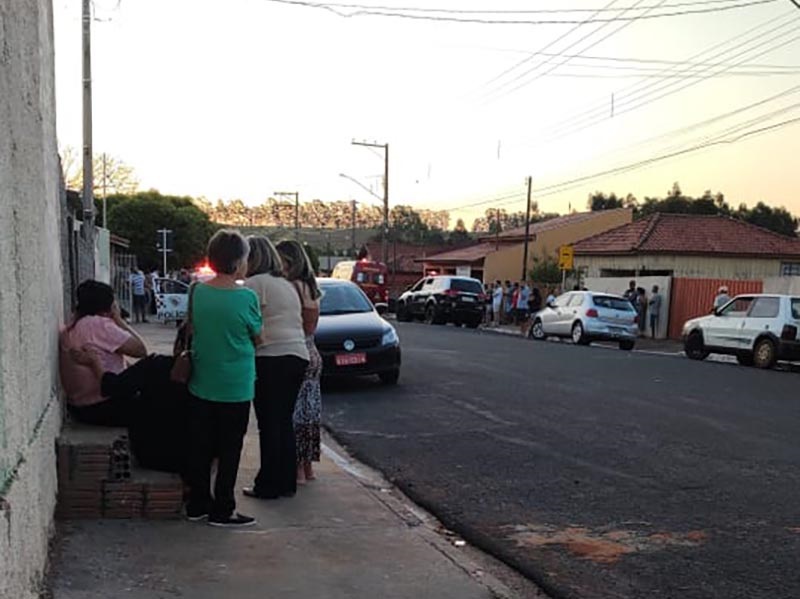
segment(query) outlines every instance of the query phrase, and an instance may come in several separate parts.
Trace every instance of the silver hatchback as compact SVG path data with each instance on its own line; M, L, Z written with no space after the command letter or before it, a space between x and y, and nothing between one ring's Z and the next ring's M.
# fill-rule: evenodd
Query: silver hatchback
M574 291L559 296L556 300L534 315L528 336L537 340L544 340L549 337L569 337L576 344L585 345L598 340L610 340L619 342L619 347L624 350L633 350L639 332L637 313L631 303L623 297L610 294L585 291Z

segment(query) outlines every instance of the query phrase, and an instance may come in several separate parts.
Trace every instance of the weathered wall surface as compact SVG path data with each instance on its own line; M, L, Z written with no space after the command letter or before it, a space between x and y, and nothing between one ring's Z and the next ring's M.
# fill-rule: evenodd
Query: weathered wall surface
M50 0L30 0L26 2L0 2L0 275L4 284L0 285L0 598L26 599L36 596L47 557L47 543L51 529L56 487L54 441L60 422L57 370L57 329L62 320L63 306L59 235L59 167L56 147L52 15Z
M603 269L639 271L643 269L672 271L674 277L699 278L734 279L749 280L780 276L781 260L777 259L732 258L722 257L663 255L618 256L586 256L576 255L575 263L578 268L585 268L588 277L601 277Z

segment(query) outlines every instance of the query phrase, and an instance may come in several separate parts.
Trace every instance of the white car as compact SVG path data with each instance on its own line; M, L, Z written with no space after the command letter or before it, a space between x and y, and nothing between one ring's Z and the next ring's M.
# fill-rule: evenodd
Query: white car
M582 291L574 291L562 295L542 310L533 315L529 336L539 341L551 336L571 338L574 343L584 345L596 340L609 340L618 341L620 349L633 350L639 332L637 313L631 303L623 297L611 294Z
M797 334L800 329L800 297L784 295L750 294L737 296L708 316L693 319L686 322L683 328L684 353L691 359L702 360L712 353L734 355L742 365L753 365L760 368L770 368L779 360L800 360L800 339Z

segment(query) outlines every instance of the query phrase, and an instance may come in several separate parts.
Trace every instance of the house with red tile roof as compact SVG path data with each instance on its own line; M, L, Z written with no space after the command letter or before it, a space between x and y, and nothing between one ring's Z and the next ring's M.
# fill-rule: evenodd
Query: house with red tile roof
M800 274L800 239L781 235L734 218L711 215L693 215L660 213L643 218L583 240L574 246L576 267L589 277L673 276L677 277L723 279L755 279Z
M497 280L520 280L522 276L526 230L522 227L479 238L479 244L425 257L416 261L424 263L426 272L470 276L486 282ZM628 223L632 222L632 210L627 208L606 211L574 213L531 224L528 233L528 261L525 269L528 273L538 261L548 259L556 260L561 247Z

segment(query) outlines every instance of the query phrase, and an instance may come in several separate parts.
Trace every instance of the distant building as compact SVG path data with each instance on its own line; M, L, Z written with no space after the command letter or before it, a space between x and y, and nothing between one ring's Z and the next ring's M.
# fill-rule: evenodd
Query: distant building
M522 275L525 235L525 226L492 235L486 235L479 238L479 244L417 259L423 264L426 272L435 271L439 274L448 274L470 276L486 282L497 280L519 280ZM529 240L527 273L541 260L557 260L559 248L611 229L630 223L632 219L632 210L628 208L603 211L575 213L531 224L529 228Z

